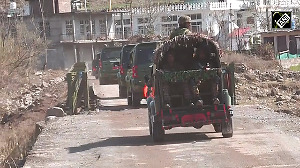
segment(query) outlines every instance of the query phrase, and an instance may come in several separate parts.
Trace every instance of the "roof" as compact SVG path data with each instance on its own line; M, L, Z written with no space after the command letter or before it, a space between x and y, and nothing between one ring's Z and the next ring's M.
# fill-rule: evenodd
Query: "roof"
M249 32L251 28L249 27L245 28L238 28L233 30L232 33L229 34L229 37L240 37L244 36L247 32Z

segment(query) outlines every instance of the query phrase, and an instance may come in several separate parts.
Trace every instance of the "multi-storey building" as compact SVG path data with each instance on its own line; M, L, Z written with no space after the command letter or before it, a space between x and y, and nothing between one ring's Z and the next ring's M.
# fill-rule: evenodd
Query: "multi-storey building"
M80 10L80 4L71 4L70 1L62 0L51 0L43 1L29 0L26 11L30 11L22 19L28 24L29 29L33 30L38 29L45 38L50 41L50 45L46 52L46 56L42 56L42 60L47 62L47 66L50 68L69 68L74 62L85 61L91 66L92 60L99 51L106 45L112 45L118 42L122 43L126 42L125 38L114 39L114 26L113 16L116 14L123 15L126 11L114 12L91 12L87 10Z
M236 50L241 40L248 40L250 36L257 35L261 32L270 30L271 15L271 10L292 10L297 11L300 3L296 0L269 0L271 1L261 0L256 1L226 0L221 2L200 0L196 1L192 1L179 4L157 5L150 4L125 10L100 11L92 12L86 9L79 0L72 4L69 0L49 0L45 1L27 0L24 10L24 19L28 24L31 29L39 29L42 35L46 35L46 39L52 41L45 57L50 68L69 68L74 62L81 61L91 62L97 52L99 52L106 44L110 45L116 42L123 44L127 42L128 37L139 34L146 34L150 33L162 36L168 36L173 29L178 26L177 21L180 16L185 15L191 16L192 22L192 31L195 33L204 33L216 38L223 48ZM241 43L246 45L245 41Z

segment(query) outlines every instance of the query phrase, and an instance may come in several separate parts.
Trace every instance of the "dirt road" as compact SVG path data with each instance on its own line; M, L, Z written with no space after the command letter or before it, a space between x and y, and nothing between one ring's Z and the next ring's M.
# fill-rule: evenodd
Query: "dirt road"
M118 99L118 85L99 86L94 79L96 92L101 98L102 106L99 111L86 113L81 115L62 117L49 122L41 134L27 159L24 167L28 168L47 167L51 168L56 167L63 168L70 167L105 168L118 167L122 168L129 167L174 168L181 167L185 168L202 167L222 168L229 167L239 168L244 167L266 168L289 167L291 168L300 167L300 119L286 115L260 109L255 106L238 106L234 107L234 136L231 138L222 138L221 133L214 133L212 126L205 126L201 129L187 128L178 128L168 131L164 142L159 144L153 143L149 135L146 105L142 105L140 108L134 109L126 106L126 99Z

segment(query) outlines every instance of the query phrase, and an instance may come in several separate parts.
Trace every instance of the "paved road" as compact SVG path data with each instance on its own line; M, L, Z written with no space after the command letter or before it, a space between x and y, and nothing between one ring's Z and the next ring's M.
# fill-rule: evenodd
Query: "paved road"
M119 167L124 168L140 167L145 168L175 168L179 167L188 168L198 167L224 168L228 167L239 168L245 167L266 168L288 167L291 168L300 167L300 119L289 116L284 114L280 114L262 109L257 109L256 106L238 106L234 107L234 136L231 138L222 138L221 133L214 133L212 126L205 126L201 129L187 128L178 128L168 131L164 142L159 144L153 143L148 133L147 116L146 106L144 105L136 109L132 109L126 105L126 99L119 99L117 94L118 92L118 85L99 86L95 80L91 80L95 83L96 92L101 98L102 106L99 111L73 116L68 116L49 122L46 127L40 135L33 149L28 157L24 167L29 168L51 168L55 167L62 168L72 167L103 168Z

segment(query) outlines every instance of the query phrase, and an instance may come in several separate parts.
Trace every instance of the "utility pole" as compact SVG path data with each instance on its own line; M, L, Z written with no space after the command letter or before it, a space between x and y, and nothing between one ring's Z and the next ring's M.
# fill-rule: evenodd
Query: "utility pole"
M269 31L270 30L269 23L268 8L270 7L268 7L269 3L269 0L267 0L266 9L266 15L267 27L267 31Z
M230 30L231 28L230 32L231 31L230 35L231 33L230 40L230 51L232 51L232 36L233 36L232 32L233 34L232 25L233 27L232 22L232 15L231 2L230 5Z
M132 2L134 1L130 0L130 20L131 32L131 36L133 36L133 17L132 6Z
M109 11L113 10L112 9L112 2L113 1L109 0Z
M46 38L45 23L44 12L44 8L43 10L44 5L42 5L41 0L39 0L39 6L41 14L42 19L43 33L43 37L46 42L47 39Z

